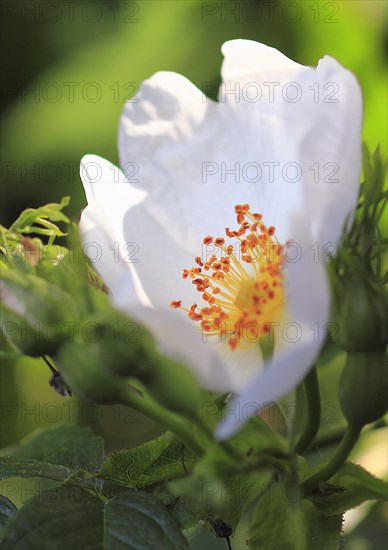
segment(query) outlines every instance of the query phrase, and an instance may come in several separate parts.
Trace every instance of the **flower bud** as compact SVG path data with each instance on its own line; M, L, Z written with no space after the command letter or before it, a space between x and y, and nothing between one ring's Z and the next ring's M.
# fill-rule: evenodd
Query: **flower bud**
M125 379L135 378L140 381L155 400L172 411L198 418L200 400L202 393L190 372L182 366L160 354L150 333L142 326L115 312L113 315L105 314L97 314L87 317L74 335L74 342L63 347L55 360L68 385L79 395L98 403L121 403L128 393L128 384Z
M352 352L347 354L347 359L340 383L340 391L339 395L341 408L345 417L350 425L356 427L361 427L367 424L375 421L385 414L388 406L388 371L387 356L385 350L371 352Z
M129 400L129 388L128 384L124 379L116 377L110 373L106 366L111 359L109 355L109 350L104 341L92 343L78 341L63 345L55 357L55 363L61 374L66 384L74 394L86 400L95 403L108 405L111 404L127 403Z
M337 299L337 318L339 325L338 337L340 346L350 352L362 352L384 350L387 343L387 301L384 289L368 279L349 281L349 286L343 286L342 290Z
M29 274L24 275L14 272L5 271L0 282L2 333L18 348L25 354L30 356L53 355L65 339L68 332L68 324L74 323L77 316L77 308L70 295L64 292L57 286L47 282L34 275Z
M153 368L147 374L142 381L154 399L171 411L182 414L194 420L200 420L200 406L203 400L203 394L192 374L183 366L156 352L153 356L154 360Z

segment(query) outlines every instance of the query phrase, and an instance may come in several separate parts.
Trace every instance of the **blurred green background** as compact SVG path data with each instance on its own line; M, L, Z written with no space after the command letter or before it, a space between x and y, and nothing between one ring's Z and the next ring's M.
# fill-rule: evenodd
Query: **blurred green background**
M124 101L135 92L141 81L160 70L172 70L183 74L201 88L204 82L218 82L222 58L220 48L224 41L235 38L254 39L275 47L301 64L314 65L325 54L332 55L357 75L363 89L365 114L363 136L372 150L380 143L385 153L387 145L386 122L387 118L386 89L387 3L383 1L276 1L204 2L187 0L89 1L12 0L2 2L1 57L2 61L1 114L1 224L8 226L24 208L58 200L64 195L71 195L72 201L68 211L75 220L86 203L78 173L79 160L85 153L95 153L118 163L116 140L119 117ZM49 374L42 361L25 359L15 362L4 360L1 371L2 411L1 446L14 443L37 427L63 422L77 422L89 424L106 438L108 449L135 444L152 436L159 429L152 423L141 420L116 407L98 407L60 398L46 385ZM346 547L352 550L379 548L375 523L371 526L355 534ZM14 498L15 502L24 500L19 487ZM380 507L373 517L374 521L384 513ZM224 548L224 542L220 541L214 547ZM336 430L342 424L338 416ZM339 364L334 369L338 378Z

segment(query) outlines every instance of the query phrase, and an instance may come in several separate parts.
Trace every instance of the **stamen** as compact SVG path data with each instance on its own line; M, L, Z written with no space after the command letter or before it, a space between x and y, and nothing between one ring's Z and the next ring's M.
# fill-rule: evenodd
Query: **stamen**
M283 278L282 271L283 263L282 248L275 235L275 227L263 224L261 213L252 213L248 204L235 205L236 218L238 226L237 230L225 229L226 238L235 239L235 245L225 245L225 238L208 236L204 237L203 244L208 245L212 243L218 247L218 253L205 260L197 255L194 262L199 266L183 270L183 279L191 278L206 305L199 309L196 302L188 309L182 307L181 300L173 300L170 307L184 310L192 321L199 322L201 330L207 332L209 336L227 337L232 352L245 342L252 343L256 337L256 342L270 331L271 324L278 315L284 304ZM209 273L205 277L201 269Z

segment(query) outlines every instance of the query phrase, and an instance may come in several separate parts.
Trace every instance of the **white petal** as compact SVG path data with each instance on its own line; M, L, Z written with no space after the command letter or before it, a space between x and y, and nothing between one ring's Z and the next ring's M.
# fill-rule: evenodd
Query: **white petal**
M111 269L118 268L117 253L120 249L120 256L128 268L135 272L142 284L142 288L155 307L168 307L171 300L181 299L186 307L190 307L199 296L190 280L182 280L182 268L190 268L194 263L194 256L183 250L177 240L173 240L167 231L145 209L143 205L146 194L132 186L121 171L106 160L94 155L87 155L82 159L80 171L89 203L95 212L93 225L97 226L100 222L105 228L104 244L112 261ZM108 282L111 278L108 272L110 265L95 266L109 286L114 289ZM97 236L90 233L89 238L97 242ZM90 207L84 217L91 216L92 211ZM199 248L197 255L201 255L201 242Z
M107 285L109 289L114 301L122 301L124 293L126 303L131 304L148 304L150 303L142 288L140 281L130 266L123 261L120 251L114 244L118 240L114 237L112 229L104 212L96 201L94 202L83 211L79 225L83 243L83 251L88 256L91 263Z
M80 166L80 174L88 201L89 206L93 208L98 219L93 220L97 226L101 222L105 230L105 241L110 240L110 246L114 247L118 242L120 247L125 247L127 242L123 233L123 225L124 219L128 212L134 207L141 204L144 200L146 196L145 192L137 189L130 185L122 171L106 160L95 155L85 155L81 161ZM90 215L93 210L89 210Z
M225 58L222 67L222 79L224 83L233 82L237 82L242 86L249 82L255 82L261 85L267 81L267 89L269 89L268 83L291 81L294 74L306 68L293 61L274 48L254 41L238 39L229 41L223 44L222 48L222 52Z
M247 385L263 371L263 359L261 349L258 342L246 343L246 345L238 346L236 350L232 352L228 342L224 342L216 344L215 348L229 375L231 382L231 386L234 392L238 393L244 389Z
M305 209L309 219L314 238L323 245L330 243L338 243L346 217L354 210L359 189L361 162L361 144L362 100L360 87L354 75L330 57L324 57L314 72L301 74L298 84L303 91L302 99L294 104L289 104L284 107L284 118L288 133L298 144L299 163L301 168Z
M285 260L285 270L287 301L287 315L289 319L302 325L313 326L318 326L323 335L319 340L323 345L324 327L330 317L330 288L324 258L316 253L317 248L313 243L313 238L303 214L294 213L291 217L290 224L290 230L294 238L294 242L290 244L284 256Z
M115 200L115 194L121 186L127 187L129 184L121 170L105 159L97 155L86 155L81 159L80 166L80 175L88 202L99 201L103 206L107 200L110 202ZM134 188L131 199L131 203L137 203L144 199L145 194Z
M176 316L172 310L164 310L152 308L134 307L128 308L118 304L116 305L122 309L132 318L143 324L152 332L162 352L173 359L181 362L185 367L189 368L201 386L211 391L221 391L228 392L235 390L234 380L230 375L228 370L212 344L203 341L201 333L193 328L190 323Z
M215 236L224 236L225 227L236 227L234 204L249 202L253 210L262 213L267 224L276 226L281 239L287 209L300 206L300 184L280 181L276 174L273 180L272 167L281 172L285 161L296 156L294 144L286 132L282 119L270 113L251 113L244 109L239 113L226 104L204 103L202 94L193 86L189 86L186 79L171 73L159 73L142 85L138 97L139 103L127 103L122 116L119 137L120 158L124 171L127 164L131 171L134 158L139 167L137 188L147 190L147 197L143 204L152 215L179 244L194 255L199 255L202 238L209 233Z
M182 248L177 240L173 239L163 226L155 220L143 206L143 204L139 204L129 210L124 216L122 223L122 232L121 241L127 243L127 248L124 252L124 257L127 257L142 283L144 290L155 307L167 308L172 300L182 300L184 306L188 308L202 296L198 293L190 278L184 280L181 275L184 268L198 267L194 260L194 256ZM114 209L109 210L109 217L114 216ZM197 255L201 256L201 245ZM173 312L180 317L180 311ZM128 246L128 242L133 244Z

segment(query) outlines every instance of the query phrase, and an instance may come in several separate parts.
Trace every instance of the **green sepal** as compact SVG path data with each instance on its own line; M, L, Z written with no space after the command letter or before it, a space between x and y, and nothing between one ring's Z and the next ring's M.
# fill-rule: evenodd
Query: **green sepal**
M330 479L330 483L322 483L318 491L315 492L311 499L319 510L326 515L332 516L343 513L358 506L367 500L388 500L388 483L375 477L360 466L352 463L347 463Z

